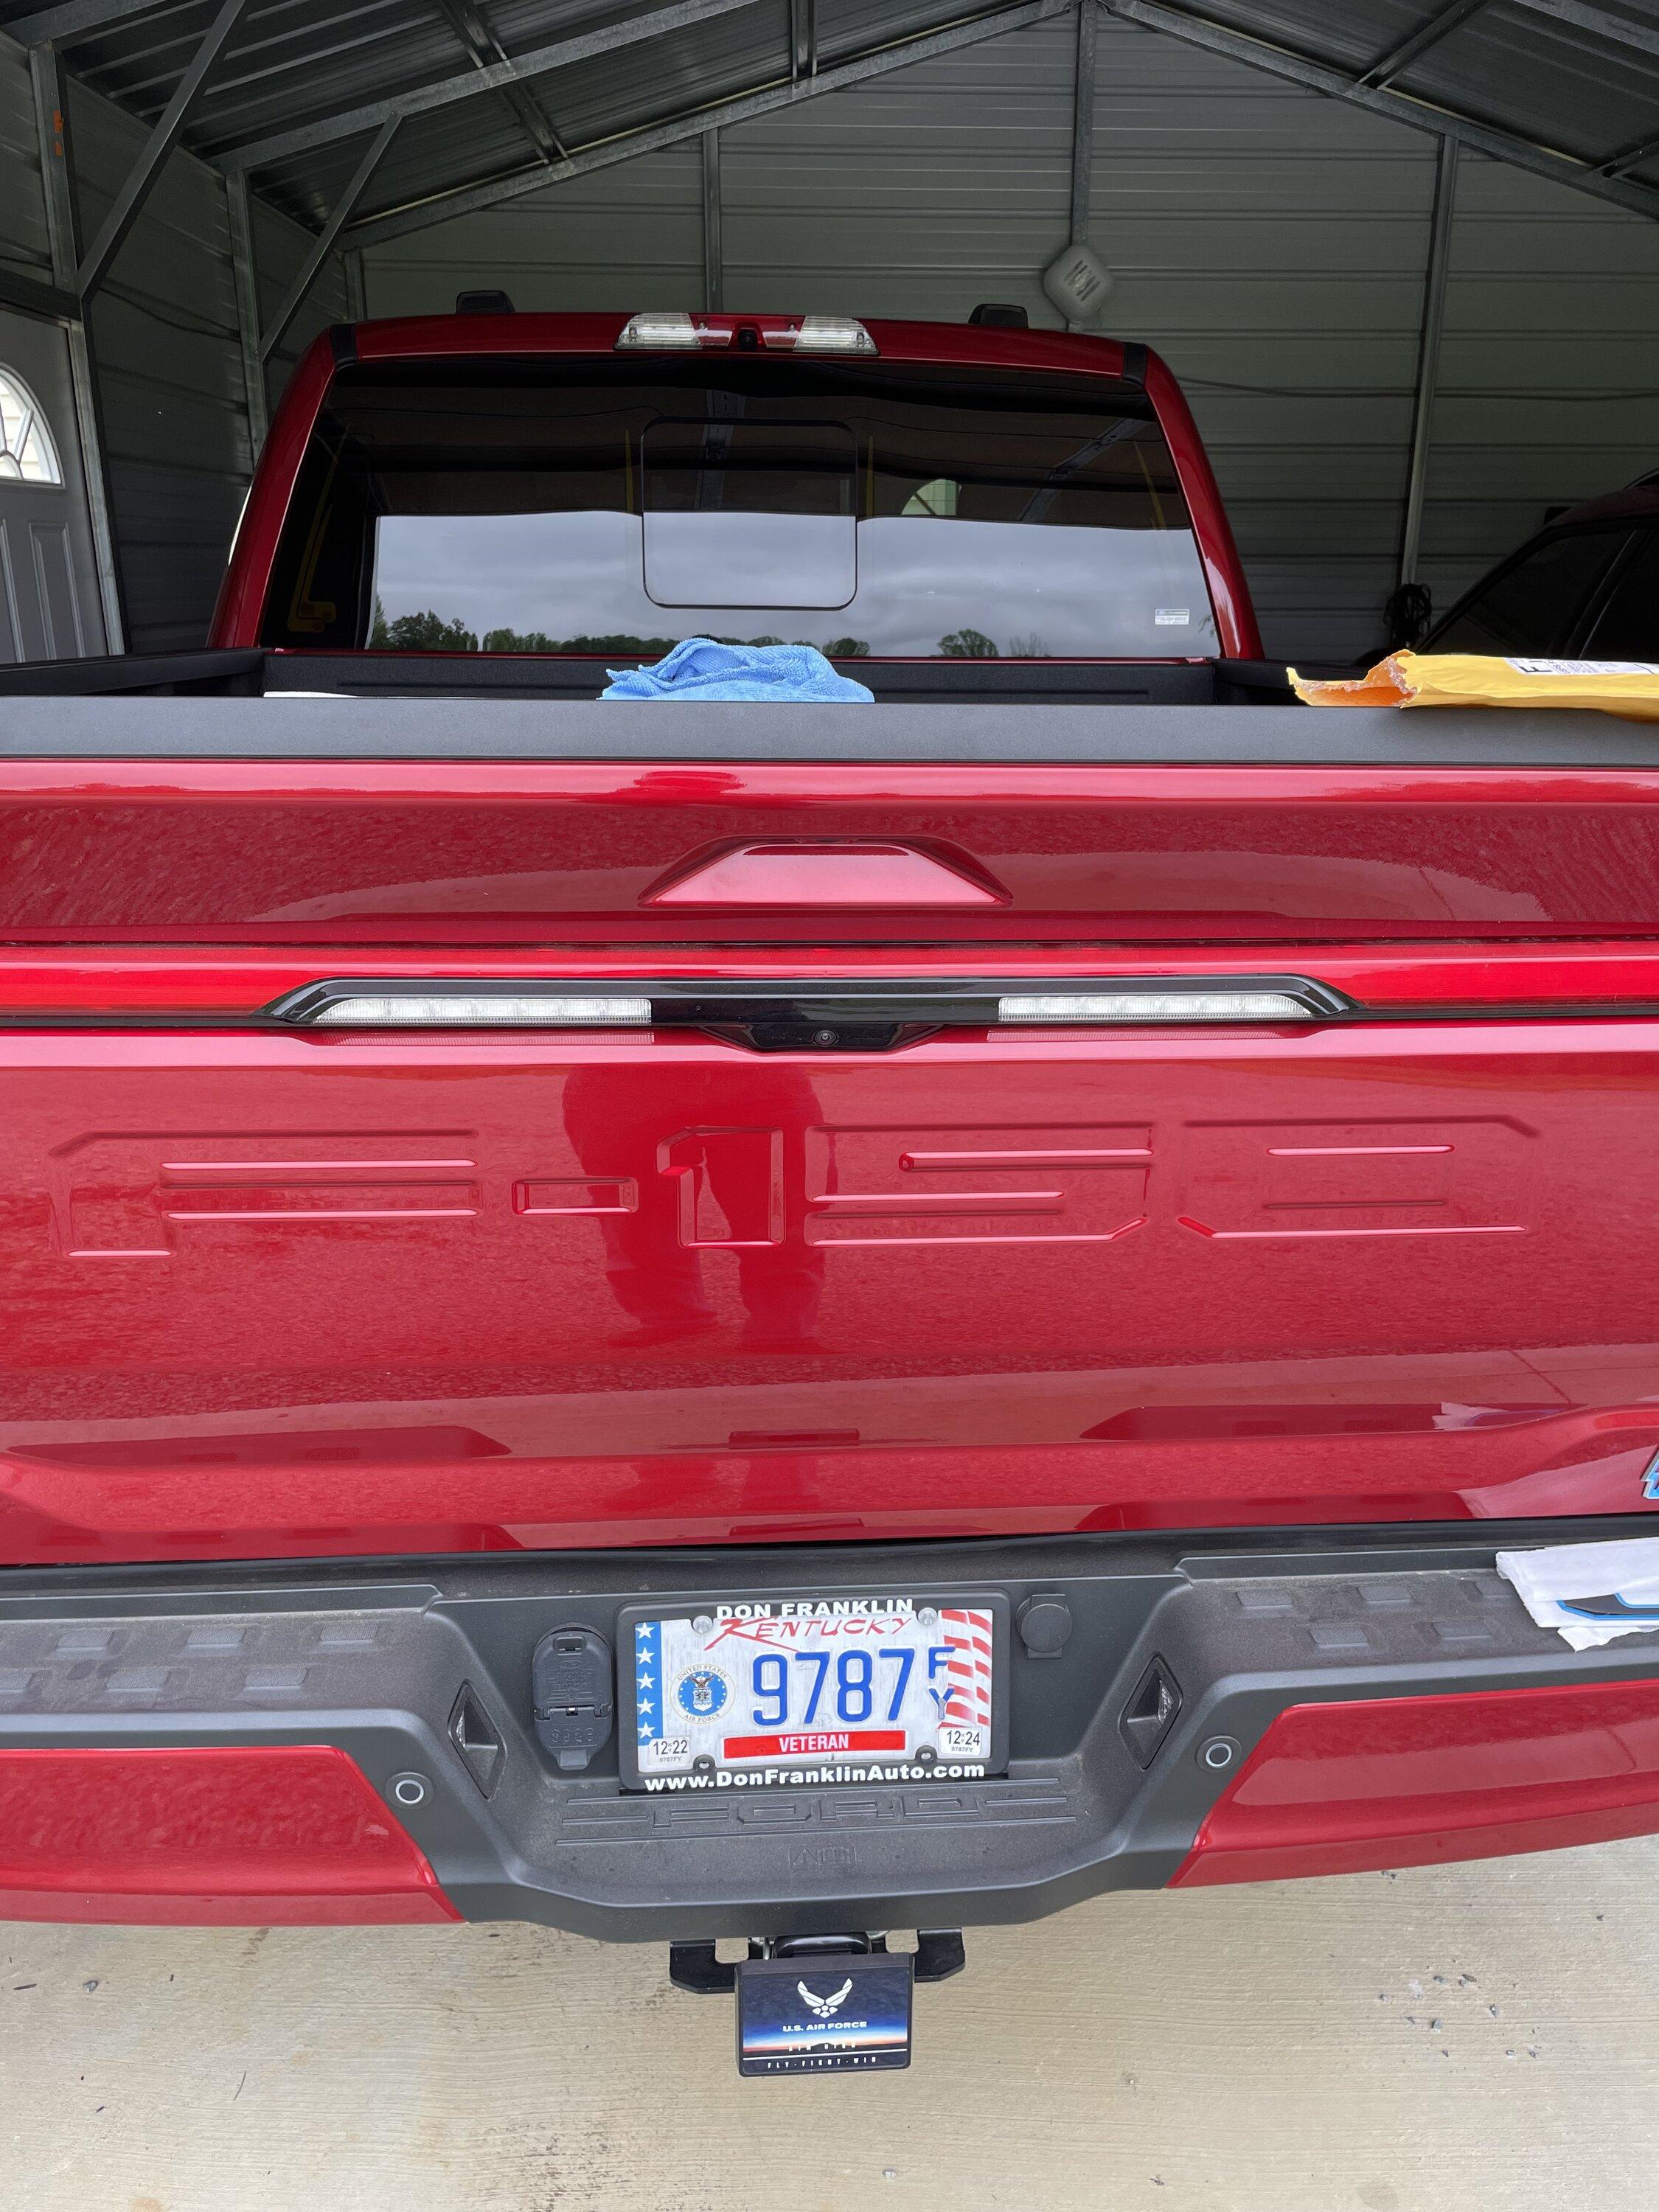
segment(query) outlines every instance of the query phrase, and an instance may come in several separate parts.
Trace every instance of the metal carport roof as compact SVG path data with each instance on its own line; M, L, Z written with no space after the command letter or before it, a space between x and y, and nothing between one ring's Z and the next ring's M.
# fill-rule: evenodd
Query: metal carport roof
M1080 0L1014 0L968 12L949 0L684 0L623 9L574 0L2 0L0 25L27 44L52 43L69 71L163 133L343 247L370 243L1071 10ZM1084 0L1080 2L1649 215L1659 215L1659 0Z

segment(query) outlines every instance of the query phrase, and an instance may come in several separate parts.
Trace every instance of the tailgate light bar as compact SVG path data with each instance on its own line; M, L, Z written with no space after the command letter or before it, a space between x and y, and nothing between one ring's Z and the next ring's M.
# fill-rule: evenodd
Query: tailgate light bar
M541 989L519 983L471 980L452 988L382 979L326 981L285 995L264 1010L267 1020L302 1029L642 1027L699 1029L763 1049L884 1049L945 1026L1000 1028L1312 1023L1340 1018L1359 1011L1346 995L1304 977L1221 979L1173 988L1164 980L1115 979L1108 990L1030 987L1014 992L988 980L682 980L641 982L625 994L612 985L562 981Z
M372 994L339 998L324 1004L310 1018L318 1025L380 1026L544 1026L647 1024L652 1021L652 1001L643 997L553 995L549 994L425 993L405 995Z
M1171 992L1128 992L1005 995L998 1000L998 1019L1006 1024L1143 1024L1205 1022L1305 1021L1317 1018L1310 1005L1288 989L1185 990Z
M854 318L836 315L773 316L754 317L694 314L688 311L652 311L632 315L615 341L616 350L634 349L763 349L801 353L875 355L878 349L864 324Z

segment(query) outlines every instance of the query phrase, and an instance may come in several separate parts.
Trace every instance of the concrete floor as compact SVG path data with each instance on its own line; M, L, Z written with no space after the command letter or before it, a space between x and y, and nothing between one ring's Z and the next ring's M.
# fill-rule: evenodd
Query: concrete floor
M968 1975L918 1994L917 2060L907 2076L739 2082L732 2071L729 2004L670 1990L660 1950L614 1948L518 1927L359 1932L0 1928L0 2198L6 2212L1646 2212L1659 2171L1659 1838L1565 1854L1312 1883L1102 1900L1025 1931L971 1934Z

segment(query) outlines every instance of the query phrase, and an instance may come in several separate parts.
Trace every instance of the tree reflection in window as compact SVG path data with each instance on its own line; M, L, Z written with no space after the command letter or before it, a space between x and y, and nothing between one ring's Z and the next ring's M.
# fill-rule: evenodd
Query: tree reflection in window
M12 372L0 367L0 483L15 482L57 486L63 483L58 459L47 422L29 390Z

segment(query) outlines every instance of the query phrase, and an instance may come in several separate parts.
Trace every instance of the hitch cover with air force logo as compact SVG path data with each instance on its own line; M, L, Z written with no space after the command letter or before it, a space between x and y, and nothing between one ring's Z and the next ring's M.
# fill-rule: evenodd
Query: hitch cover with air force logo
M908 2066L915 1962L912 1955L881 1948L866 1951L784 1955L740 1962L736 1968L738 2070L747 2075L848 2070L891 2070Z

